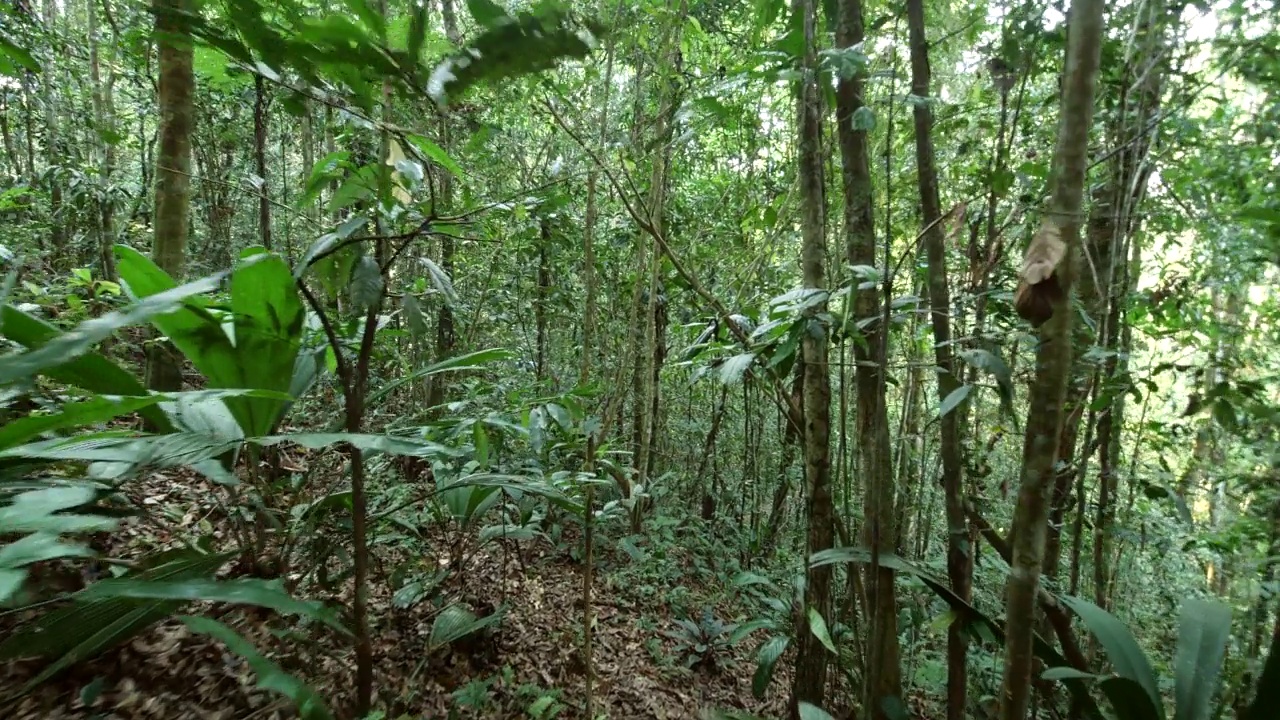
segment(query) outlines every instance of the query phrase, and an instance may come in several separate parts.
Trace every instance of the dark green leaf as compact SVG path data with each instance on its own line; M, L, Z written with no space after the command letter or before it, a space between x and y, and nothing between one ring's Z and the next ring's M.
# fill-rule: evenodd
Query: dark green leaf
M55 366L44 368L43 375L79 388L104 395L144 396L149 393L137 378L97 352L87 352L79 357ZM37 348L66 336L56 327L7 305L0 305L0 329L5 337L29 349ZM159 429L165 431L172 429L170 421L160 409L155 407L144 407L138 411Z
M1142 689L1150 703L1157 711L1156 717L1163 719L1163 704L1158 691L1156 676L1149 660L1125 625L1115 617L1088 601L1081 598L1063 595L1060 600L1079 616L1105 649L1117 675L1137 683Z
M1209 720L1211 703L1218 686L1218 680L1231 630L1231 610L1222 603L1190 598L1183 603L1175 664L1175 720Z
M252 605L269 608L281 613L299 615L321 622L344 634L350 634L333 612L319 603L300 601L289 595L278 584L258 579L240 579L225 581L198 578L164 581L120 578L103 580L92 584L79 595L82 600L97 600L111 598L122 598L216 602Z
M958 407L968 396L972 389L972 385L965 384L958 387L947 395L942 401L939 408L939 417L942 417Z
M259 653L253 644L225 625L213 619L197 616L179 616L180 620L194 632L212 637L226 645L230 650L245 659L257 676L258 686L280 694L292 701L300 717L306 720L330 720L331 714L318 694L311 688Z
M375 259L367 255L360 258L353 273L350 289L350 295L353 305L358 311L363 312L374 305L381 297L384 285L380 267Z
M777 663L789 645L790 639L787 635L779 635L770 638L762 644L758 651L756 660L757 664L752 683L752 692L757 699L763 698L768 687L772 680Z
M459 639L476 633L500 621L504 612L503 608L484 618L478 618L463 606L456 603L445 608L434 620L428 641L428 650L439 649Z

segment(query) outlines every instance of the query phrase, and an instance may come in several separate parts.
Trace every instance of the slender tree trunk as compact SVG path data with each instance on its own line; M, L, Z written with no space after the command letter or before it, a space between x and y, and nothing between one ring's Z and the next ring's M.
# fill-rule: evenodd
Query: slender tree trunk
M1027 252L1019 294L1049 292L1043 299L1051 315L1041 330L1037 354L1036 378L1030 393L1020 484L1012 529L1012 562L1007 591L1006 652L1000 713L1001 720L1022 720L1027 717L1033 661L1032 646L1035 624L1035 606L1045 546L1049 493L1052 488L1067 383L1070 377L1072 316L1069 300L1075 273L1074 258L1079 240L1084 184L1088 161L1088 136L1092 123L1103 26L1103 0L1072 0L1059 135L1053 163L1053 187L1048 216ZM1047 286L1056 281L1059 293Z
M864 503L864 537L874 554L896 548L895 505L887 410L881 382L888 350L881 295L877 287L860 290L853 301L856 320L870 322L863 330L863 341L854 342L856 410L856 435L858 439L859 471L865 482ZM837 87L837 132L842 163L843 219L847 262L854 266L875 266L877 254L867 132L854 120L865 104L861 76L840 77ZM872 635L869 640L865 697L873 720L889 719L891 698L901 700L901 673L898 641L895 572L875 564L868 568L866 587ZM864 41L864 16L862 0L840 0L835 38L839 47L850 47Z
M6 169L10 170L14 176L20 178L25 174L21 159L15 145L10 120L10 93L7 88L0 96L0 135L3 139L3 145L5 153L4 161Z
M101 70L98 9L97 4L99 0L89 0L87 4L88 31L90 50L90 70L92 89L92 101L95 125L97 129L95 147L101 186L96 227L100 275L105 279L114 281L116 277L114 253L112 247L115 241L114 218L114 194L112 186L115 161L115 124L112 86L114 82L114 71L110 71L110 78L104 82ZM101 0L105 7L109 7L109 0Z
M823 113L818 79L817 16L815 0L793 0L793 12L801 18L804 31L803 73L797 95L798 152L802 242L801 263L804 288L825 298L806 310L806 331L802 339L804 439L804 472L809 502L807 552L809 556L833 546L835 521L830 478L830 378L828 364L828 329L821 318L827 308L825 266L827 260L821 118ZM797 623L797 656L793 695L793 715L798 715L797 704L801 700L822 707L828 660L827 650L810 629L809 612L804 612ZM833 620L831 590L832 569L830 565L806 570L805 605L829 624Z
M44 149L46 165L52 167L62 164L65 158L60 128L57 89L59 82L55 60L51 57L43 69L42 77L45 132L45 145ZM54 173L48 176L50 199L50 253L56 264L65 259L66 247L66 231L63 214L62 181ZM58 4L56 0L43 0L43 18L46 32L55 37L57 32Z
M943 401L960 387L951 351L950 297L943 235L941 201L939 195L932 135L933 118L930 106L923 100L915 103L913 110L918 180L921 203L921 221L924 226L924 247L928 258L930 299L939 402ZM971 595L972 575L972 548L965 516L961 453L957 412L953 411L940 417L942 475L948 536L947 565L950 584L957 595L968 601ZM963 720L966 716L967 677L967 643L962 618L955 618L948 630L947 720ZM907 0L907 10L910 38L913 95L921 99L930 97L930 72L923 0Z
M258 188L258 217L259 239L263 246L269 250L273 248L270 200L266 154L269 114L269 101L265 85L265 81L261 75L254 75L254 157Z
M643 359L639 363L642 375L635 409L639 416L639 441L636 458L638 474L637 485L648 489L654 464L654 448L657 435L660 388L659 381L664 353L661 340L665 334L665 301L661 282L662 252L658 239L665 231L667 215L667 193L674 114L679 105L677 77L680 71L680 46L687 7L685 0L678 0L669 33L663 65L654 75L660 101L654 129L655 148L648 198L648 220L653 230L650 240L640 240L649 244L648 255L653 259L649 269L644 326ZM639 532L640 513L632 515L632 532Z
M35 121L34 97L35 93L32 87L31 74L25 74L22 83L24 106L24 132L26 159L26 167L28 174L28 181L33 187L37 180L34 125Z
M194 112L193 99L194 92L193 53L186 17L190 9L188 0L154 0L160 72L157 103L160 116L160 140L156 157L153 259L159 267L176 279L180 279L185 271L190 199L191 139ZM180 388L182 379L177 357L171 346L152 344L148 359L147 371L148 387L153 390L172 391Z
M456 337L455 319L449 303L442 298L437 313L435 348L436 362L444 361L455 353ZM455 49L462 49L463 41L456 15L454 0L441 0L442 19L447 39ZM454 240L446 234L440 237L440 267L452 281L456 273ZM440 176L438 207L432 209L438 214L450 211L453 203L453 177L446 171L441 171ZM428 407L436 407L444 403L447 397L445 376L438 375L431 378L428 395ZM449 116L440 118L441 147L447 152L452 151L452 135Z
M539 381L546 381L548 370L548 359L549 337L547 310L551 285L549 248L551 241L550 221L546 217L540 219L540 234L539 238L536 294L534 307L536 332L536 376Z

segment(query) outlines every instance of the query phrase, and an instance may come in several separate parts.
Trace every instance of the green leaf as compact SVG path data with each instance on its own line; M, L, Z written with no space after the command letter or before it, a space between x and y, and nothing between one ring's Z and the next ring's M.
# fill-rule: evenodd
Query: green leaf
M425 40L427 21L427 7L425 3L415 3L412 8L409 27L407 35L407 54L411 62L415 63L419 61Z
M777 635L764 642L759 649L756 660L757 664L752 683L752 693L758 699L763 698L768 687L772 680L777 663L787 648L791 639L785 635Z
M513 78L554 68L559 60L566 58L585 58L592 50L602 29L593 24L582 24L575 22L569 9L559 2L542 2L531 11L521 12L513 18L497 22L479 35L468 46L437 64L427 81L427 94L438 104L443 105L475 84Z
M384 286L381 270L376 260L366 254L357 261L352 277L350 289L351 302L357 311L364 312L374 305L381 297Z
M10 543L0 548L0 568L15 568L43 561L66 557L90 557L96 554L91 549L79 543L71 544L61 542L57 533L37 532ZM0 530L4 530L2 525Z
M278 583L255 579L240 579L225 581L199 578L165 581L119 578L103 580L92 584L81 593L79 598L85 600L116 598L217 602L265 607L284 614L300 615L323 623L343 634L351 635L334 613L319 603L300 601L289 595Z
M940 404L938 416L942 417L955 409L967 398L973 387L972 385L966 384L958 387L947 395Z
M523 492L543 497L559 508L580 517L585 511L583 504L569 497L556 488L546 483L533 481L520 476L484 473L465 476L449 483L448 487L468 486L497 487L517 496Z
M719 378L724 385L731 385L741 382L747 370L755 359L756 355L752 352L747 352L732 357L724 361L719 370Z
M809 631L822 643L825 648L833 654L839 654L832 640L825 620L815 607L810 607L808 610Z
M1217 689L1218 680L1231 630L1231 610L1222 603L1190 598L1181 607L1181 624L1175 661L1175 720L1209 720L1211 701Z
M894 554L881 552L877 558L879 565L900 572L909 573L921 581L940 598L945 601L962 621L969 632L978 634L994 644L1003 646L1005 633L1001 625L952 591L947 580L937 577ZM833 548L815 553L810 558L811 567L840 563L870 564L873 555L868 547L846 546ZM1067 677L1063 680L1074 699L1080 703L1086 715L1095 720L1104 720L1104 716L1085 683L1079 679ZM1055 650L1054 646L1037 634L1033 634L1033 653L1048 667L1068 666L1067 661Z
M874 111L869 107L864 105L855 110L852 117L853 129L856 131L870 132L874 130L876 125L876 117Z
M131 638L154 623L168 616L183 604L175 601L146 601L118 598L88 602L76 602L43 615L9 635L0 645L0 662L29 657L58 657L28 682L20 692L24 694L72 665L91 658ZM154 566L133 576L137 580L155 580L176 579L211 575L235 553L211 555L185 550L165 554L153 559Z
M249 388L276 391L286 395L291 389L306 320L306 312L287 262L278 255L259 252L242 259L233 272L231 279L231 306L233 318L235 354L238 360L233 372L212 386L226 388ZM247 437L273 432L291 399L271 399L252 397L239 397L224 400Z
M451 279L445 271L433 261L423 256L420 261L427 270L433 287L444 296L446 304L452 307L458 302L458 297L453 286Z
M370 394L366 400L366 405L372 407L395 390L406 384L422 378L446 372L478 370L484 369L484 364L514 357L509 351L495 348L465 354L446 359L393 380Z
M80 356L55 366L45 368L41 374L81 389L100 394L132 396L146 396L148 392L144 385L134 376L97 352L86 352ZM66 335L52 325L7 305L0 305L0 329L5 337L29 349L37 348ZM160 409L152 407L140 409L139 413L163 432L172 429L170 421Z
M314 263L320 258L332 252L344 241L357 231L363 229L368 223L368 219L365 215L357 213L350 217L338 226L333 232L324 234L314 242L303 257L297 264L294 274L299 277Z
M23 492L13 497L9 505L0 506L0 534L19 533L44 533L59 534L103 531L115 529L117 523L115 519L96 515L67 513L61 512L86 505L98 499L99 490L88 486L61 486Z
M466 4L469 12L478 25L484 28L493 28L501 21L510 19L507 13L498 5L490 0L467 0Z
M464 637L474 634L500 621L506 606L483 618L478 618L463 606L456 603L445 608L434 620L428 640L428 650L433 651L441 648Z
M1046 680L1059 680L1076 679L1094 681L1103 679L1107 676L1082 671L1075 668L1058 666L1046 669L1042 674L1042 678Z
M1128 677L1109 677L1099 681L1099 686L1110 702L1121 720L1157 720L1163 718L1163 704L1153 703L1140 683Z
M801 720L834 720L833 716L815 705L803 701L798 703L798 715Z
M256 675L259 687L281 694L293 702L300 717L306 720L330 720L331 714L318 694L311 688L259 653L253 644L225 625L208 617L190 616L179 616L180 620L194 632L212 637L226 645L231 651L244 658Z
M1121 621L1092 603L1081 598L1065 595L1060 598L1064 604L1077 614L1106 650L1116 674L1120 677L1136 682L1142 689L1155 712L1155 717L1164 719L1163 704L1158 689L1156 677L1150 661L1127 628Z
M404 318L412 336L416 339L420 340L426 337L429 329L426 319L416 298L413 294L407 292L402 296L401 313Z
M738 625L730 634L728 642L732 645L736 644L744 639L757 630L766 629L777 630L777 624L774 620L766 618L760 618Z
M461 167L444 149L424 136L418 135L408 135L407 140L426 157L459 179L463 179L464 173Z

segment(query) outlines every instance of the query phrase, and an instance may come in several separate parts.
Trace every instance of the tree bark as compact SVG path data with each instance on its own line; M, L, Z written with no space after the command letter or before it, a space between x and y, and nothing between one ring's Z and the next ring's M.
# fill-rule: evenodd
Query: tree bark
M930 72L923 0L907 0L912 76L912 93L917 99L913 110L917 168L925 251L928 259L928 278L939 404L960 387L951 351L950 297L943 235L941 202L939 194L932 134L933 118L928 101L930 90ZM945 512L948 533L947 554L948 577L954 592L968 603L971 596L972 574L972 546L965 516L961 451L958 423L959 413L954 410L940 417L940 449ZM948 630L947 720L964 720L966 713L967 683L967 641L961 618L955 618Z
M54 59L50 58L43 68L42 79L45 131L45 145L44 149L46 166L51 168L63 163L65 154L61 142L57 90L58 80ZM62 260L66 249L66 231L63 214L62 182L55 173L48 176L50 199L50 257L54 259L55 265ZM45 30L52 37L57 34L58 3L54 0L45 0L42 7Z
M266 156L269 114L268 110L269 102L263 77L259 75L254 75L254 158L258 185L258 221L260 242L269 251L273 246L270 203Z
M809 502L807 556L834 546L834 511L830 478L830 379L828 363L828 330L822 317L826 310L825 266L827 253L824 222L825 214L824 184L821 136L822 103L818 80L817 40L816 35L817 16L815 0L793 0L793 12L801 18L804 30L803 72L797 93L798 165L802 239L801 262L804 289L824 295L822 302L812 304L805 314L806 331L802 339L804 440L804 472ZM822 707L829 652L810 629L809 612L816 612L827 624L831 624L831 565L806 569L805 608L797 624L797 659L792 698L793 715L798 715L798 702L803 701Z
M1050 302L1051 315L1041 329L1036 361L1036 377L1030 393L1021 476L1012 530L1012 568L1007 590L1006 653L1000 714L1001 720L1022 720L1027 716L1033 660L1032 646L1035 624L1035 607L1045 546L1049 493L1052 487L1058 440L1061 431L1066 387L1070 376L1072 315L1069 300L1075 273L1074 258L1079 240L1084 183L1088 162L1088 136L1092 124L1103 27L1103 0L1072 0L1059 135L1053 163L1053 188L1045 232L1057 232L1064 251L1053 269L1062 292ZM1034 240L1027 255L1030 261L1037 244Z
M193 53L186 16L190 8L189 0L154 0L155 28L159 51L159 80L157 101L160 118L159 147L156 156L153 261L176 280L181 280L185 270L190 198L191 141L194 90ZM153 390L172 391L180 388L182 380L180 367L172 347L153 344L148 355L147 373L148 387Z
M442 298L437 313L435 347L436 363L445 360L454 354L457 339L454 314L447 301ZM459 51L462 47L463 39L458 24L453 0L441 0L441 14L446 37L452 46ZM440 236L440 267L452 282L456 273L454 240L446 233ZM438 206L432 210L438 214L449 211L453 202L453 179L448 171L442 170L440 176ZM447 397L445 375L437 375L430 380L427 407L436 407L444 403ZM446 153L452 150L450 119L447 115L440 118L441 145Z
M881 294L876 287L858 291L854 300L854 316L859 321L869 321L860 340L854 340L856 415L860 475L865 479L864 508L864 539L874 552L896 548L895 505L887 411L882 382L887 351ZM843 217L847 263L856 266L876 266L876 242L867 132L855 128L854 117L864 105L861 76L841 77L837 85L837 132L842 163ZM890 718L884 702L890 698L901 698L901 675L898 640L895 572L875 564L867 569L867 590L871 632L868 655L865 697L873 720ZM864 41L863 0L840 0L835 40L840 47L849 47Z

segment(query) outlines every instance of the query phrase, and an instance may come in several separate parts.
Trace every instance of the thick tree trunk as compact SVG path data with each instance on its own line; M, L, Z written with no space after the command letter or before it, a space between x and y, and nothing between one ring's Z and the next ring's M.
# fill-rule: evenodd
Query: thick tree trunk
M1028 250L1024 279L1034 294L1046 278L1036 279L1029 273L1035 261L1043 262L1044 243L1055 240L1062 244L1059 258L1049 266L1061 292L1050 296L1047 309L1052 313L1041 330L1037 354L1036 378L1030 393L1020 484L1012 529L1012 567L1007 591L1006 652L1000 715L1002 720L1023 720L1027 715L1033 661L1032 646L1035 624L1035 607L1045 546L1049 493L1052 488L1067 383L1070 377L1072 316L1069 300L1075 273L1075 254L1079 239L1084 184L1088 161L1088 136L1092 124L1101 45L1104 3L1100 0L1072 0L1059 135L1053 163L1053 190L1044 226Z
M933 120L930 106L924 101L915 103L913 111L917 167L925 250L928 258L928 279L939 403L960 387L951 351L950 297L942 226L942 216L932 135ZM955 593L968 602L971 596L972 574L972 546L965 516L961 450L958 424L959 412L951 411L940 418L942 480L947 528L947 564L949 581ZM967 677L967 641L961 618L955 618L948 630L947 720L963 720L966 716ZM923 0L907 0L912 76L912 94L919 98L929 98L930 72Z
M159 147L156 156L153 261L176 280L183 276L185 270L190 198L191 142L194 91L193 54L185 13L190 10L188 0L154 0L160 72L157 101L160 118ZM172 348L153 344L148 357L147 373L148 387L153 390L172 391L181 388L181 368Z
M809 556L833 546L835 521L830 478L830 380L828 364L828 329L821 318L826 309L825 268L827 252L824 222L825 208L821 136L822 105L818 79L816 0L793 0L793 12L802 19L804 35L803 75L799 83L797 101L798 149L802 239L801 260L804 289L824 295L824 301L811 305L805 316L807 328L802 339L804 439L804 472L809 502L807 552ZM802 614L797 625L797 658L792 701L793 709L800 700L822 707L829 652L810 629L808 612ZM830 565L806 570L805 608L814 610L828 624L832 623L831 586L832 569Z

